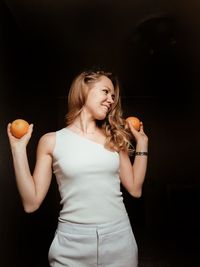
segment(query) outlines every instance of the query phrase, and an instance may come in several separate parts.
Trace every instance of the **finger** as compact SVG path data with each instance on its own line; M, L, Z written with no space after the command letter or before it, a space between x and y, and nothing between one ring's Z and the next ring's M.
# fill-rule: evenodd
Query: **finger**
M11 127L11 123L8 123L7 128L7 133L10 139L11 136L12 138L12 134L10 129Z
M140 122L140 130L139 131L143 133L144 131L144 129L143 122Z
M31 134L33 130L33 124L30 124L27 132L29 134Z
M7 132L10 144L16 141L17 140L19 140L12 134L11 129L11 123L8 123L7 128Z
M129 122L131 121L126 121L127 124L130 129L132 126L133 125Z
M21 140L25 140L24 141L26 140L28 142L31 137L33 130L33 124L30 124L27 133L26 131L26 135L25 133L21 138Z
M7 132L10 132L10 129L11 123L8 123L7 128Z
M142 121L140 124L140 130L143 130L144 128Z
M138 133L138 132L130 122L128 122L129 127L132 133L135 134L133 133Z

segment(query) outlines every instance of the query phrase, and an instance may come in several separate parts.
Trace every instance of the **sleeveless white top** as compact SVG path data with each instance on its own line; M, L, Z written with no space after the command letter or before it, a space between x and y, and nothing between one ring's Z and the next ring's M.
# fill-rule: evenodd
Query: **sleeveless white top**
M53 153L53 171L56 177L60 193L61 199L62 210L60 211L59 220L64 221L68 221L76 223L93 224L104 223L109 221L122 219L127 216L127 214L120 189L119 168L119 154L116 152L112 152L104 148L104 146L96 142L81 136L67 128L64 128L56 132L56 141Z

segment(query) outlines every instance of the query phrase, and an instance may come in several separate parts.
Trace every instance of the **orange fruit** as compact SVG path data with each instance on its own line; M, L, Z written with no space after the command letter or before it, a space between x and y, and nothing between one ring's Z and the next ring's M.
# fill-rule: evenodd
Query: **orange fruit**
M140 127L140 122L139 118L133 116L129 116L131 117L126 118L126 121L130 122L133 127L137 130L139 131Z
M21 119L17 119L15 120L11 123L11 125L10 130L13 136L17 137L15 138L20 138L27 133L29 127L29 123L25 120Z

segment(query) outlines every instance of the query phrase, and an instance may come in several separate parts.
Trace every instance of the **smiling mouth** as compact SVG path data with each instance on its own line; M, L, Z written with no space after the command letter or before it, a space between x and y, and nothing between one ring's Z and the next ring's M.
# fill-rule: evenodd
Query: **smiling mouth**
M109 108L107 106L103 105L102 106L106 111L107 113L109 110Z

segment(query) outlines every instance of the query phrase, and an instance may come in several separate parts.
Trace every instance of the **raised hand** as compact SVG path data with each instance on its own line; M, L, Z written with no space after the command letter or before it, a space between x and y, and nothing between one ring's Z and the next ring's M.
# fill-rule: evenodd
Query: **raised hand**
M17 138L13 135L12 135L10 127L11 129L11 123L8 123L7 128L7 132L9 140L11 147L12 148L23 146L25 146L26 147L31 137L33 129L33 124L30 124L28 130L26 134L20 138Z
M136 130L133 126L128 120L127 122L128 126L134 138L137 143L146 143L148 142L148 138L144 131L143 123L144 122L140 121L140 126L139 130Z

